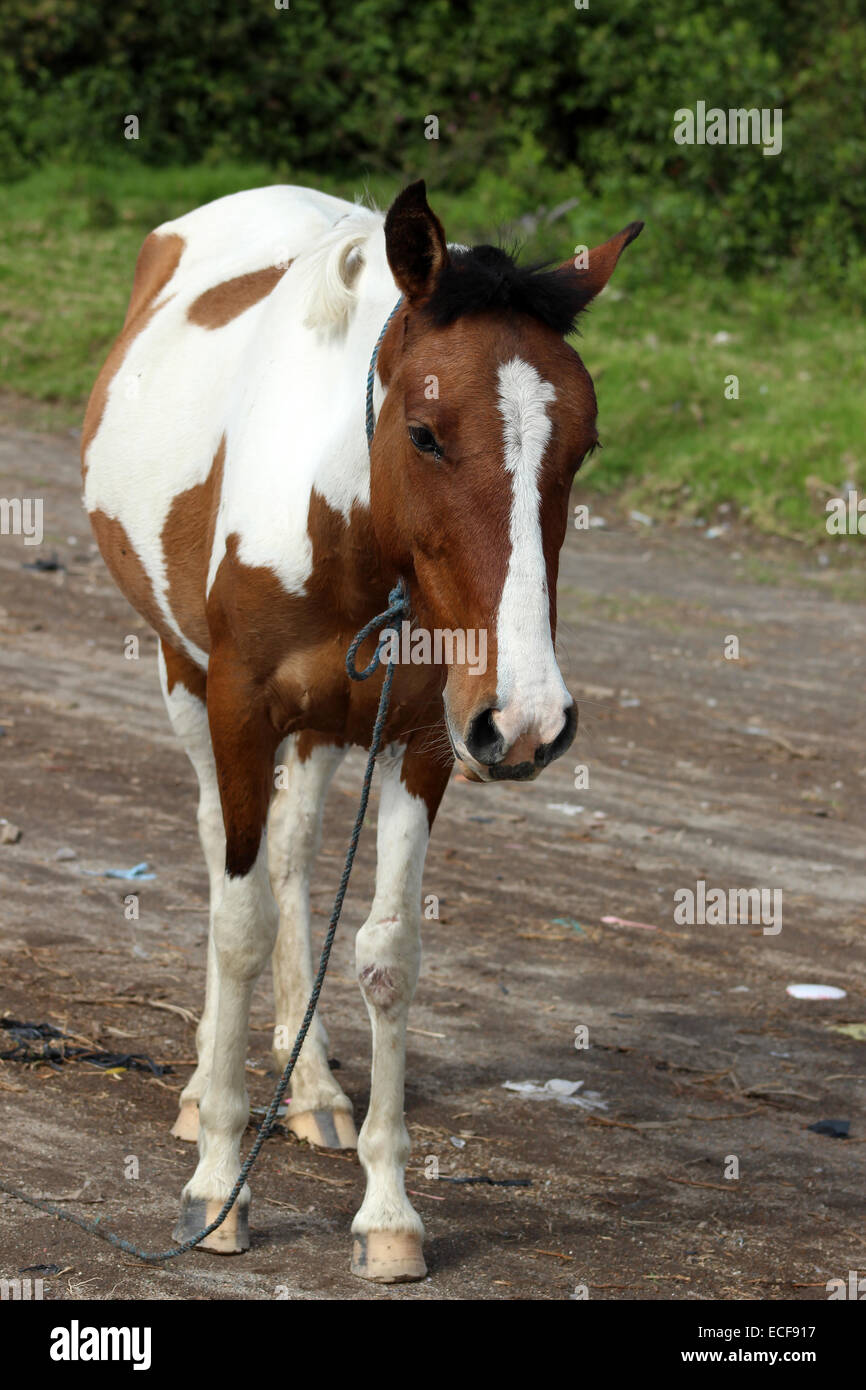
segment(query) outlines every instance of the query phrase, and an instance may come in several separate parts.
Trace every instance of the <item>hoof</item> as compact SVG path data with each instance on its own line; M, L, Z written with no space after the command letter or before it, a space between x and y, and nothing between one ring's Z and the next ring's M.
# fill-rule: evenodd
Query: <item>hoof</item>
M299 1138L306 1140L317 1147L342 1150L357 1148L357 1134L352 1116L347 1110L317 1110L301 1112L294 1115L290 1112L286 1120L287 1128Z
M172 1136L188 1142L197 1142L199 1131L199 1118L198 1103L194 1101L183 1101L171 1132Z
M422 1250L421 1237L413 1232L372 1231L355 1236L351 1269L353 1275L375 1282L386 1283L407 1282L425 1278L427 1271Z
M195 1248L225 1255L238 1254L248 1250L250 1245L248 1220L249 1204L241 1207L237 1201L221 1225ZM179 1242L187 1240L211 1223L219 1214L223 1203L215 1200L184 1198L181 1205L181 1213L173 1232L173 1239Z

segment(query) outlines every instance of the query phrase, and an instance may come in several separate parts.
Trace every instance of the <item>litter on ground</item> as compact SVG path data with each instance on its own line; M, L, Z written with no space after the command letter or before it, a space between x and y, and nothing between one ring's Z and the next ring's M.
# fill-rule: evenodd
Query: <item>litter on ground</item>
M850 1121L838 1119L828 1119L820 1121L808 1126L809 1130L824 1136L842 1139L848 1139L850 1130Z
M654 931L659 929L653 925L621 918L617 916L608 915L600 919L603 924L617 926L637 928Z
M503 1088L518 1093L526 1098L558 1101L563 1104L576 1106L588 1110L600 1110L607 1109L607 1103L601 1099L600 1093L593 1091L585 1092L582 1096L577 1094L584 1085L583 1081L571 1081L555 1078L543 1083L531 1080L517 1082L507 1081L503 1084Z
M866 1023L860 1021L859 1023L841 1024L832 1026L832 1031L849 1037L857 1041L866 1041Z
M795 983L787 986L786 991L789 995L797 999L814 1000L838 1000L846 997L846 991L840 988L828 985L808 983Z
M558 925L568 927L585 936L584 928L573 918L560 917L552 920L552 925Z
M84 874L112 879L129 880L154 880L156 877L155 873L148 872L149 866L147 861L142 861L128 870L111 868L102 870L81 869Z

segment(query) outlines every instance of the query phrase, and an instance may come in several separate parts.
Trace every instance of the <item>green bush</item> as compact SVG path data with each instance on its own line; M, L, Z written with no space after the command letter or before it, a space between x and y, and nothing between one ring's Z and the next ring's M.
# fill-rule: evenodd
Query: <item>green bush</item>
M595 0L583 11L567 0L536 6L501 0L432 1L407 9L402 0L290 0L291 8L277 10L271 0L223 8L198 0L3 0L0 26L0 178L15 179L44 162L140 161L153 165L258 161L286 178L299 169L400 180L421 174L450 191L487 188L495 219L517 217L575 194L588 204L598 198L653 221L654 258L668 267L715 265L720 271L775 270L783 257L798 256L809 263L811 277L863 301L862 259L866 242L866 127L863 116L866 22L862 0L733 0L620 0L614 9ZM760 147L675 145L673 113L701 99L710 106L782 108L784 145L779 157L764 157ZM124 139L124 119L132 113L141 121L138 141ZM439 140L426 140L423 125L430 114L439 118Z

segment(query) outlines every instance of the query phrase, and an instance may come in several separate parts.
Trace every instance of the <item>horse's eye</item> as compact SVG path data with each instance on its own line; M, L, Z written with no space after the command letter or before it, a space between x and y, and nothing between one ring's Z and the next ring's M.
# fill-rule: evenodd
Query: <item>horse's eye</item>
M419 426L410 426L409 431L409 437L414 446L419 452L433 455L440 459L442 455L442 449L429 429Z

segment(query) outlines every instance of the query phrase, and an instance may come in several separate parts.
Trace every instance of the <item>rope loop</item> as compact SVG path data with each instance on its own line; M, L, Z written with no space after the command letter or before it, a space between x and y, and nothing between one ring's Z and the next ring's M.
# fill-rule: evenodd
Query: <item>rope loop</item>
M380 663L383 641L381 637L371 660L367 667L360 671L356 668L355 659L358 649L371 634L388 626L395 620L409 616L409 595L405 581L401 578L389 594L389 605L387 609L367 623L354 638L348 649L345 662L347 673L352 680L360 682L366 680L373 675Z

